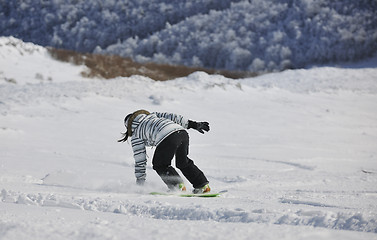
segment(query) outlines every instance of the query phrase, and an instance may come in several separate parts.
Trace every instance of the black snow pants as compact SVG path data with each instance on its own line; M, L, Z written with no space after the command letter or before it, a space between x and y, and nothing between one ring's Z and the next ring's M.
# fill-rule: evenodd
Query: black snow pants
M176 166L193 186L194 188L198 188L202 187L208 183L208 181L203 172L196 166L192 160L188 158L189 144L189 138L188 134L185 130L181 130L171 134L167 137L157 146L152 160L153 168L167 185L169 189L173 189L183 182L182 178L180 176L175 169L170 165L175 155Z

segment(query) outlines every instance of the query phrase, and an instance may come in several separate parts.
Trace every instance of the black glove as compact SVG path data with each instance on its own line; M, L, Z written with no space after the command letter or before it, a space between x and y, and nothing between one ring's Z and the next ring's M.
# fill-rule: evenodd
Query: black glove
M145 181L145 179L137 179L136 181L137 185L142 186L144 185Z
M204 131L208 132L210 130L209 123L207 122L197 122L189 120L188 125L188 129L192 128L195 129L201 133L204 134Z

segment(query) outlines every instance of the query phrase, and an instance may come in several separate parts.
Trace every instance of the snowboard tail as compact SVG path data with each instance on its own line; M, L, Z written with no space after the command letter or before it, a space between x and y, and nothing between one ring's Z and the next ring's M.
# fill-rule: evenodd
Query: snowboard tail
M227 192L226 190L224 191L213 193L202 193L198 194L190 193L177 193L159 192L152 192L149 194L154 195L173 196L186 197L208 197L206 198L217 197L221 195L221 194Z

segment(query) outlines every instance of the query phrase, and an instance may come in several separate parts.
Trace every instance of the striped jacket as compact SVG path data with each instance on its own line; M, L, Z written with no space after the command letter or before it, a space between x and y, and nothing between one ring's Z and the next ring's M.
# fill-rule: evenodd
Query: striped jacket
M141 180L145 180L146 176L146 166L147 162L146 153L146 146L156 146L163 141L166 137L175 132L181 130L188 128L188 120L182 116L171 113L164 113L154 112L148 115L144 114L137 115L132 124L132 134L131 143L134 155L135 163L135 174L136 178Z

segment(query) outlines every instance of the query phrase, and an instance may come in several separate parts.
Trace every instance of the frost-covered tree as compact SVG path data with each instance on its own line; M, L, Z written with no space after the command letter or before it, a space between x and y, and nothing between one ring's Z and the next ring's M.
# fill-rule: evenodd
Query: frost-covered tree
M297 68L312 64L342 61L351 61L374 55L377 50L377 1L365 0L248 0L224 0L220 1L208 0L173 1L169 0L94 0L88 1L66 0L0 0L0 35L16 37L42 45L81 51L120 55L134 58L139 61L150 61L235 70L266 71L280 70L288 68Z

